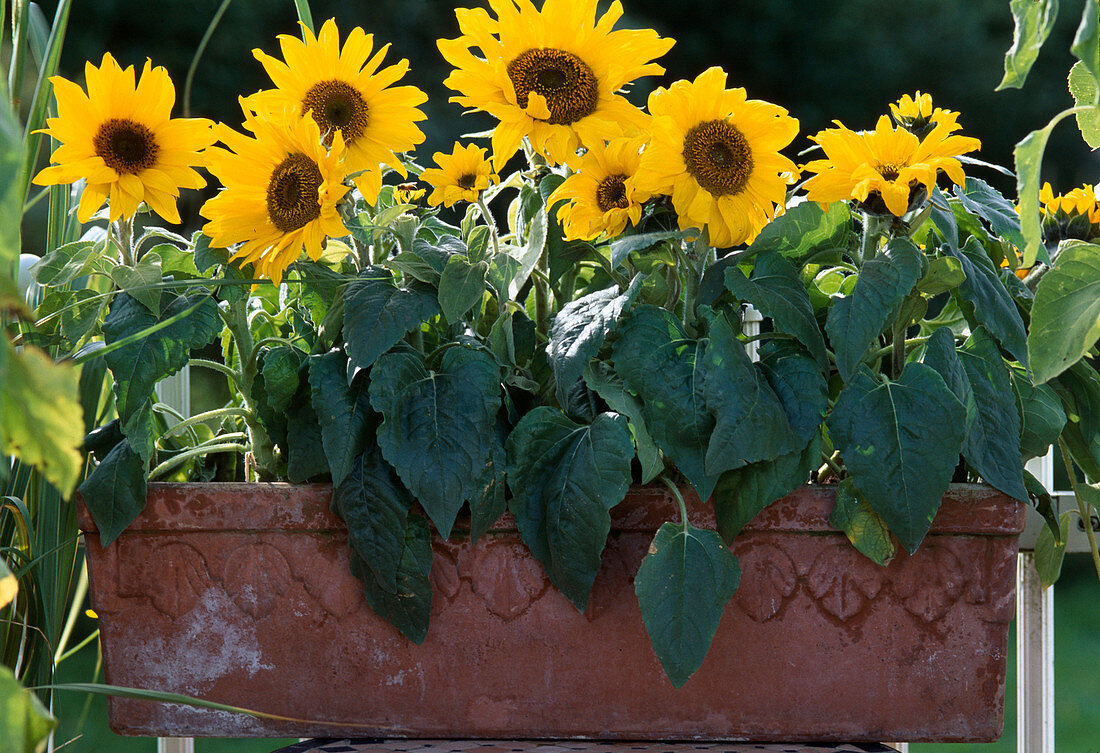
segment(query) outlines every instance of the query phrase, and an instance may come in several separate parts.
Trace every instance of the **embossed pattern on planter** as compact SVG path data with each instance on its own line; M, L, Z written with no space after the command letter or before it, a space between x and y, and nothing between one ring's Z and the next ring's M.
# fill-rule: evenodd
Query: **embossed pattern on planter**
M984 741L1001 734L1007 627L1014 610L1015 538L1024 520L1021 506L982 487L952 487L932 533L917 553L878 568L827 526L831 490L806 488L768 508L733 545L744 574L702 667L682 689L672 689L653 654L633 594L634 575L658 524L674 513L665 491L635 490L613 514L613 528L588 608L582 615L551 585L505 518L475 545L456 536L434 544L432 625L424 645L414 646L367 608L358 583L347 571L346 533L327 509L329 489L325 486L153 484L147 513L105 551L85 518L94 607L99 613L108 682L188 694L318 723L276 722L168 704L111 699L112 726L120 732L145 735L568 738L643 739ZM708 510L692 498L692 516L705 525ZM993 535L979 535L972 520L979 518Z

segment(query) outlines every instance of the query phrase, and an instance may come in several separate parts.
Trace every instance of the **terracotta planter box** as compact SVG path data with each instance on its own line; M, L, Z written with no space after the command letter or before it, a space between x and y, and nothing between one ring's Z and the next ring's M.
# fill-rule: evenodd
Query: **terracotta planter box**
M425 644L416 647L369 610L347 565L345 529L329 511L329 486L197 484L151 484L147 511L106 551L85 512L83 516L94 608L99 614L108 683L181 693L329 725L268 722L217 711L112 698L111 728L132 735L568 738L871 741L991 741L1001 736L1008 625L1014 613L1016 540L1025 520L1023 506L985 487L952 486L931 533L915 557L900 555L885 569L866 560L826 523L833 491L809 486L769 507L734 545L743 576L703 666L681 690L672 689L654 656L637 607L632 578L659 524L676 513L665 490L637 488L612 513L612 531L588 609L581 615L548 582L506 518L476 544L435 541L433 621ZM697 524L714 524L697 500L692 505Z

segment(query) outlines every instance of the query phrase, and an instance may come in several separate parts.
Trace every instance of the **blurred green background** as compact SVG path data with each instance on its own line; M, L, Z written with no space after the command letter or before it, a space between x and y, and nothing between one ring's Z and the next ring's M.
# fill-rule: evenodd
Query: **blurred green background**
M1073 61L1067 50L1084 0L1063 0L1058 24L1023 90L995 92L1013 30L1006 0L774 0L769 2L625 0L626 14L619 26L654 28L678 42L662 62L669 71L663 79L642 79L630 97L640 105L651 88L695 75L713 64L726 68L731 86L745 86L750 96L782 104L801 122L802 134L791 149L809 148L807 137L838 119L852 129L869 128L903 92L930 91L938 105L960 111L965 133L982 139L982 159L1011 167L1013 144L1071 104L1064 78ZM74 0L60 73L81 83L83 62L109 51L123 63L140 67L147 57L168 68L182 100L184 77L199 42L221 0ZM492 127L480 116L463 116L441 83L449 70L434 45L437 38L458 36L451 0L375 0L358 3L312 0L315 23L335 17L343 33L356 24L375 34L376 44L393 43L387 61L409 58L412 68L404 82L428 92L426 142L417 153L418 162L429 163L432 152L447 149L459 134ZM1056 594L1057 749L1083 753L1100 748L1100 633L1095 606L1099 588L1085 556L1070 556ZM236 125L241 121L237 97L271 85L252 53L254 47L278 55L276 34L297 32L292 0L231 2L199 65L190 100L191 113ZM105 699L63 693L57 712L62 721L56 742L74 739L66 751L154 751L153 740L118 738L105 729ZM1097 161L1068 121L1054 130L1043 174L1060 191L1100 180ZM1014 679L1010 675L1004 740L989 746L913 746L912 751L1015 751ZM198 741L199 753L271 751L281 744L273 740ZM95 649L91 646L61 666L62 680L87 681L96 670ZM204 197L192 195L181 209L188 230L198 226L197 209ZM33 230L46 224L30 218L23 249L35 254L43 243ZM1013 181L990 171L970 170L1012 195ZM51 17L56 3L47 0L42 7Z

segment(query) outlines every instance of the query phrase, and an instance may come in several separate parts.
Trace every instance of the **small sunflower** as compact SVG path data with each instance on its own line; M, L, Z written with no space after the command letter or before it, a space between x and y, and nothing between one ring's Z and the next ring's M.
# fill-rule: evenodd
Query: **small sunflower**
M811 138L825 151L826 158L809 162L804 169L817 174L805 182L807 198L822 203L853 199L861 203L865 211L874 214L890 214L900 217L921 205L935 186L940 169L958 186L965 182L965 174L956 156L978 149L981 143L974 138L950 134L955 127L954 121L937 123L922 140L906 129L893 127L886 115L879 117L875 131L853 132L836 120L837 128L823 130Z
M481 192L498 178L493 172L491 164L485 157L486 149L472 144L463 146L456 141L450 154L436 152L432 158L439 167L425 169L419 178L432 186L433 190L428 199L429 206L437 206L442 203L446 207L452 207L457 201L476 202Z
M603 147L594 147L585 154L579 171L569 176L548 198L546 206L552 206L559 201L565 201L557 213L567 239L593 240L602 234L615 236L623 232L628 224L635 225L640 219L644 201L650 196L635 189L633 177L638 169L645 140L640 137L623 137L615 139Z
M336 133L327 149L315 120L286 112L282 117L258 116L246 110L245 125L253 137L221 125L220 139L229 149L211 147L207 153L208 167L225 188L199 211L209 221L202 229L216 248L242 244L231 259L254 264L257 274L279 283L287 267L304 251L314 260L320 258L326 237L344 237L348 232L339 215L337 205L350 188L342 183L348 172L342 161L346 151L341 133Z
M726 72L714 66L698 76L693 82L680 81L650 94L649 103L653 130L651 142L644 152L634 181L637 189L651 195L670 194L682 229L693 228L706 229L711 246L724 247L751 241L784 203L787 185L794 180L798 170L793 162L779 153L798 133L798 121L788 115L787 110L771 103L748 99L744 88L726 89Z
M331 143L336 131L340 132L347 147L346 163L349 173L362 173L353 179L368 203L375 204L381 187L383 164L389 165L404 178L408 175L396 153L410 150L424 141L425 136L415 123L427 118L418 106L427 101L427 94L414 86L392 86L408 72L408 60L401 60L393 65L380 67L389 45L384 46L373 54L373 37L357 27L350 31L341 49L337 24L331 19L325 22L317 37L307 29L303 30L304 40L287 34L278 36L284 62L257 49L253 51L277 88L256 93L247 99L247 106L261 113L279 113L288 109L297 114L311 113L327 143Z
M1086 184L1063 194L1055 195L1049 183L1044 183L1040 192L1040 210L1042 218L1042 230L1044 241L1053 245L1065 239L1091 240L1100 235L1100 203L1097 199L1095 187Z
M654 30L611 30L624 12L618 0L596 20L597 0L547 0L538 11L530 0L488 0L496 19L483 9L456 9L456 14L463 37L437 41L444 58L456 68L443 83L459 94L450 100L490 114L499 121L492 138L494 169L499 171L527 137L532 149L553 164L578 164L577 148L597 145L644 125L645 116L617 92L636 78L664 73L664 69L651 61L669 51L675 40L660 37Z
M926 137L937 124L947 124L949 132L961 128L956 121L960 113L933 106L932 95L918 91L912 96L905 94L895 103L890 104L890 109L893 120L896 125L904 128L920 138Z
M213 122L203 119L170 118L175 99L174 87L165 69L147 60L136 84L133 65L122 69L110 54L105 54L98 68L88 61L85 67L87 94L76 84L60 76L51 77L59 116L47 119L47 127L41 131L62 142L50 157L54 165L41 170L32 181L38 185L70 184L82 179L86 181L77 212L78 221L87 223L108 198L110 221L133 216L143 201L169 223L180 223L176 202L181 188L199 189L207 183L193 168L204 163L200 152L214 141Z

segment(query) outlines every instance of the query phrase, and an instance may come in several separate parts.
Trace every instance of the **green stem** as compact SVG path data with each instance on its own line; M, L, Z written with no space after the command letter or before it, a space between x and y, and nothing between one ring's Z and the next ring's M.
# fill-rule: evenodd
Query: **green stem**
M496 223L488 209L483 197L479 193L477 201L477 205L486 223L490 230L494 256L499 256L500 252L499 244L498 231Z
M300 23L312 33L314 28L312 17L308 0L294 0L295 5Z
M98 639L101 632L97 629L85 637L82 641L72 648L66 651L55 659L55 664L59 664L68 658L77 653L87 645Z
M235 386L240 389L242 377L237 371L223 364L216 362L204 359L193 358L188 361L188 365L208 369L223 374L232 380Z
M253 453L260 476L265 479L275 476L275 465L274 444L258 419L258 414L253 396L253 386L257 373L257 367L252 338L247 319L246 302L238 301L230 305L227 310L222 312L223 319L229 329L237 350L237 357L240 364L240 382L238 386L247 412L243 418L248 429Z
M894 379L898 379L904 369L906 354L905 332L906 328L905 323L899 319L893 326L890 346L891 354L891 374Z
M211 21L208 25L202 38L197 46L186 74L183 92L183 117L187 118L191 117L190 110L191 90L194 77L198 64L211 38L213 33L232 0L223 0Z
M1075 494L1079 513L1082 519L1089 545L1094 567L1097 573L1098 580L1100 580L1100 551L1097 546L1096 536L1092 526L1091 515L1088 504L1078 492L1078 483L1071 459L1069 448L1063 439L1059 437L1058 442L1067 473Z
M230 442L210 445L201 445L183 452L157 465L149 474L149 480L153 480L179 466L192 457L220 452L245 452L249 449L246 445ZM238 436L242 439L247 438L244 433L237 433L233 435L225 435L216 439L236 438Z
M681 518L681 523L685 531L689 528L687 508L681 492L675 483L668 479L666 475L662 474L659 478L668 488L677 502Z
M215 409L194 415L175 424L165 431L160 437L162 440L179 433L196 425L212 419L228 416L232 416L243 417L248 412L241 408L235 407L227 407L225 408Z

